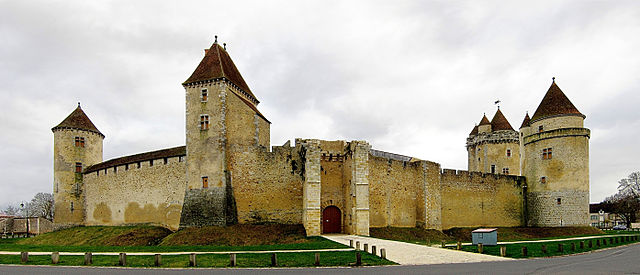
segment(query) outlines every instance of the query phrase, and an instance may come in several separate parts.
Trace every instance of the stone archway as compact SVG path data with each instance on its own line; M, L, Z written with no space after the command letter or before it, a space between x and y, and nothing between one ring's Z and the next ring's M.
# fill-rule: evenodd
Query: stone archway
M341 221L342 215L340 210L338 207L331 205L323 209L322 216L322 223L323 227L322 234L329 233L342 233L342 226Z

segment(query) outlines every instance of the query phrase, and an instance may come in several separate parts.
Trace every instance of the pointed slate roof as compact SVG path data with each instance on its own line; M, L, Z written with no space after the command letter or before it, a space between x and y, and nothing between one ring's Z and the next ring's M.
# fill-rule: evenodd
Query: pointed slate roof
M78 103L78 107L59 124L51 129L55 131L59 129L75 129L84 130L96 133L100 135L104 138L104 136L91 121L88 117L83 111L80 106L80 103Z
M226 50L216 42L214 42L210 49L205 51L205 55L198 66L192 74L182 85L187 85L196 82L224 78L231 82L247 93L257 101L257 99L251 91Z
M486 125L490 125L491 123L486 116L487 115L483 115L483 117L480 122L478 126Z
M584 119L585 115L581 114L557 85L554 80L531 119L533 121L552 116L570 114L582 116Z
M531 126L529 125L530 123L530 118L528 114L528 112L527 112L521 126L520 125L520 129L526 127Z
M469 135L477 135L478 133L478 125L475 125L475 126L472 130Z
M499 108L498 109L493 118L491 122L492 127L492 131L503 130L513 130L512 126L510 124Z

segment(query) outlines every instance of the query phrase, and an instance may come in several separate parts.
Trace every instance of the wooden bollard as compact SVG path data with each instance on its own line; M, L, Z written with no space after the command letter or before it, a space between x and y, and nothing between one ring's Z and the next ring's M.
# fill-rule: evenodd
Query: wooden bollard
M441 247L444 248L445 248L446 244L446 241L445 240L441 240Z
M354 242L353 244L354 241L353 240L349 240L349 247L354 247Z
M366 242L363 246L363 248L364 252L368 252L368 245Z
M522 255L523 257L527 257L528 251L526 246L523 246L522 249Z
M596 242L596 246L599 247L601 245L600 240L601 239L597 239Z
M506 246L501 246L500 249L500 254L502 257L506 257Z
M24 263L28 262L28 252L21 252L21 262Z
M360 250L360 242L358 241L356 241L356 248L355 246L356 250Z
M237 265L236 258L237 260L236 255L235 253L232 253L228 256L230 256L230 265L231 267L235 267Z
M478 243L477 247L478 253L482 253L481 254L483 253L483 245L482 243Z
M627 243L628 242L630 241L630 236L626 236L625 238Z
M602 245L606 245L605 246L607 245L607 240L608 239L604 238L602 240Z
M272 253L271 256L271 266L274 267L278 266L277 261L277 257L276 253Z
M126 266L126 253L119 253L119 266Z
M191 253L189 256L189 266L194 267L198 266L197 265L196 253L195 255L195 253Z
M382 259L387 259L386 256L386 249L382 248L380 250L380 254Z
M84 265L91 265L92 263L92 253L90 252L85 252L84 259Z
M547 249L546 245L541 245L541 250L543 254L546 254L547 253Z
M584 241L580 241L579 246L580 249L584 249L584 245L585 245Z
M558 243L558 252L563 253L564 251L563 243Z
M155 254L154 257L154 265L157 266L161 266L162 264L162 258L161 254Z
M458 250L462 250L462 246L461 241L457 241L457 244L456 249Z
M571 249L571 251L575 251L576 249L575 243L572 242L570 247Z
M377 250L375 245L374 244L371 248L371 254L376 255L377 255Z
M354 265L359 266L361 266L362 265L361 254L360 252L356 252L356 264Z
M592 248L593 246L593 241L591 240L589 240L588 244L588 248Z
M59 262L59 252L53 252L51 255L52 264L58 264Z
M315 253L315 260L314 264L315 266L319 266L320 264L320 253ZM374 248L376 247L374 246L373 246Z

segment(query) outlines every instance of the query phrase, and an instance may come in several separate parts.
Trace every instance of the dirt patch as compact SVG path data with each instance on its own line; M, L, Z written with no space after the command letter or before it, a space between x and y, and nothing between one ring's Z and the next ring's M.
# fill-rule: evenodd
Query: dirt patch
M378 228L370 228L370 236L376 238L396 240L415 243L438 243L442 240L451 240L451 238L442 232L434 229L412 228L384 227Z
M498 227L498 241L508 241L533 239L550 238L568 236L593 235L605 234L600 230L593 227ZM453 229L444 230L443 232L455 240L460 240L464 242L471 242L471 232L477 228L451 228Z
M304 243L309 242L305 235L305 228L301 225L273 224L254 225L250 224L239 224L225 227L218 226L193 227L182 229L166 237L160 244L169 246L174 245L210 245L233 246L260 245L279 244Z

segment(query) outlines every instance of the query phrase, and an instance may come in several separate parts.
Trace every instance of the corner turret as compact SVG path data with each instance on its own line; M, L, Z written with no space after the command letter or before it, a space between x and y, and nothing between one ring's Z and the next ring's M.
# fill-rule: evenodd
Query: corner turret
M485 173L516 174L519 172L519 153L516 149L519 145L518 133L513 128L499 108L490 122L485 114L477 127L477 133L473 134L476 129L474 129L467 139L468 163L468 167L469 171L477 171Z

